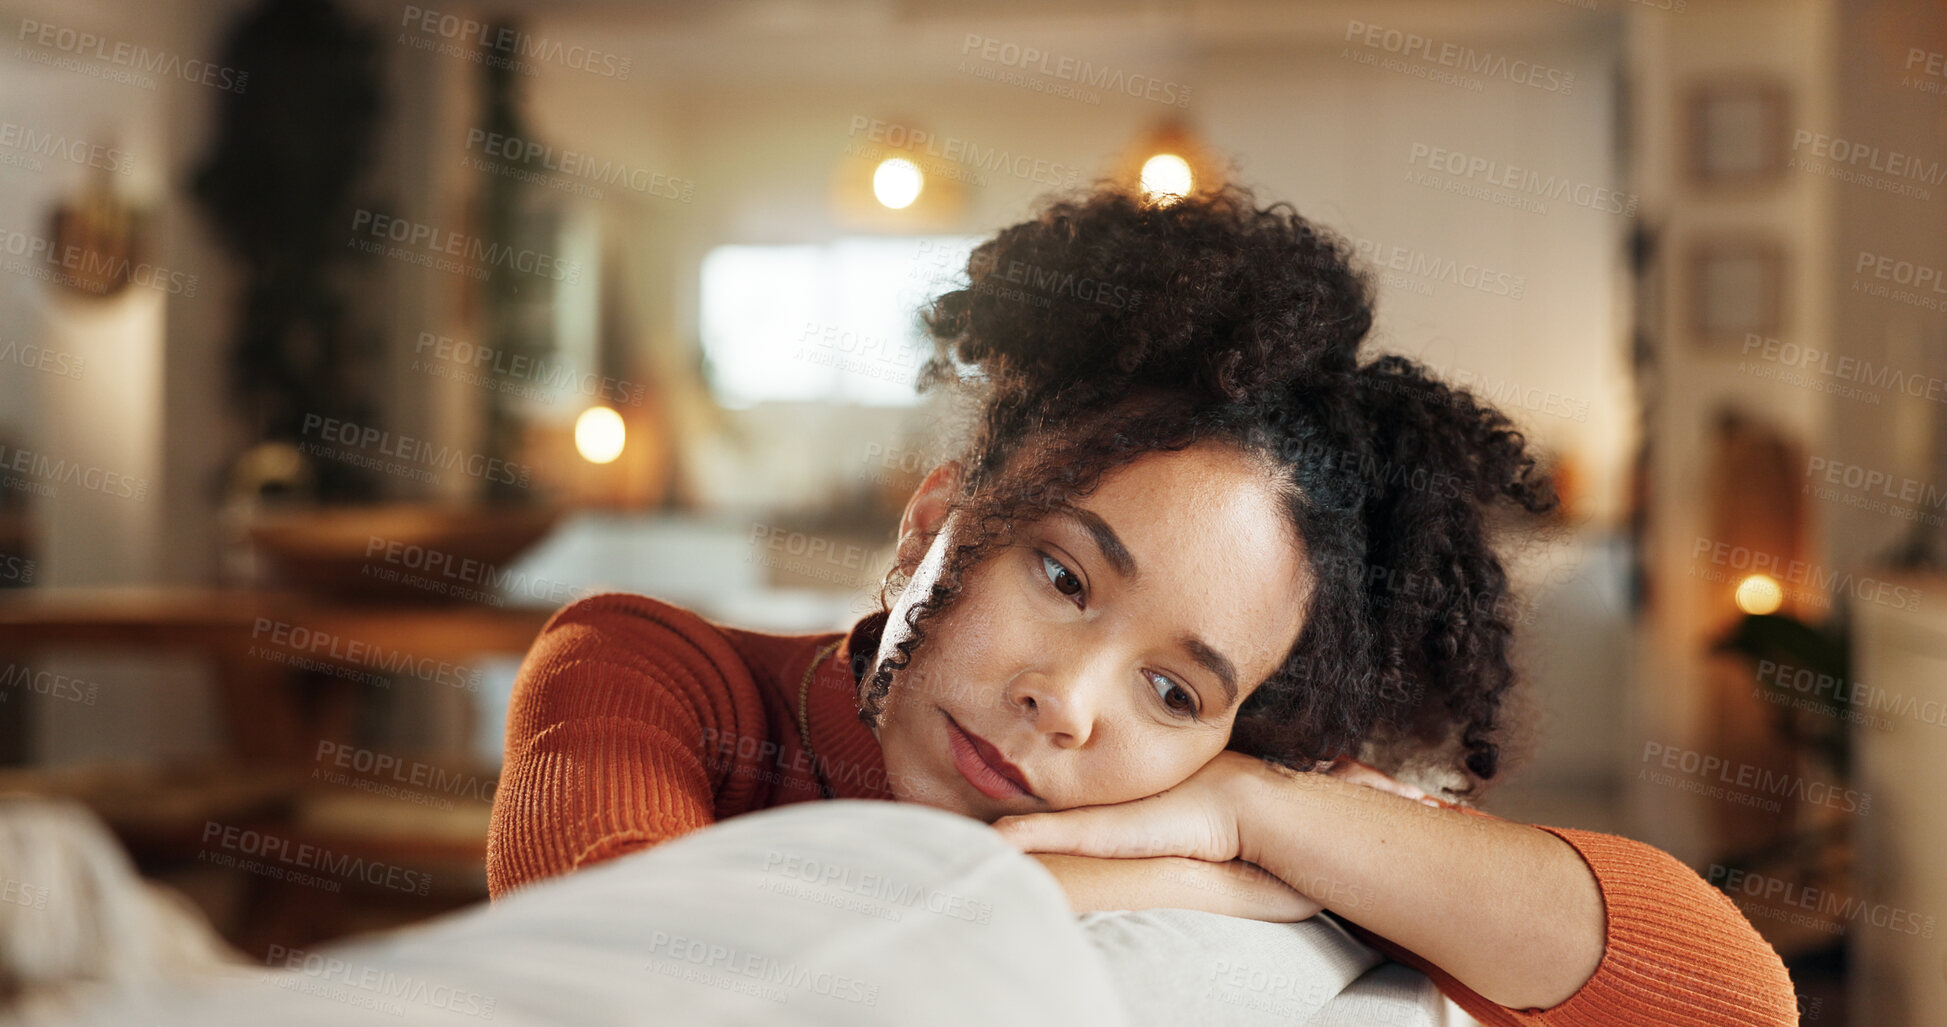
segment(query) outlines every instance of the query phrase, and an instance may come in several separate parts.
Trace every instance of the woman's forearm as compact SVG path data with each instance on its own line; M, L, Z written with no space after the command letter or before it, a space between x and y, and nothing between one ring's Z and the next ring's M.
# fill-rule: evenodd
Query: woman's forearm
M1074 912L1160 908L1194 909L1234 916L1278 922L1296 922L1317 913L1321 904L1291 888L1270 872L1238 860L1219 864L1185 857L1107 858L1065 854L1031 853L1059 881Z
M1533 827L1432 807L1323 774L1302 774L1264 763L1261 772L1242 776L1236 804L1241 857L1304 889L1324 907L1431 962L1489 1001L1515 1009L1549 1008L1570 998L1595 973L1604 952L1606 919L1599 885L1579 854L1563 840Z

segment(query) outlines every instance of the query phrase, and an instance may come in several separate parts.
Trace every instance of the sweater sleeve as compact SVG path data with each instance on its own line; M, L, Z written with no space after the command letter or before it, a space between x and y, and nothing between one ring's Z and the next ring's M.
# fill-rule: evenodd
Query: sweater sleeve
M763 712L754 687L722 637L689 612L651 598L617 593L586 598L559 611L542 630L517 673L509 708L503 769L492 808L486 858L489 892L495 899L521 884L634 851L708 825L717 820L715 797L731 767L711 754L732 748L708 743L763 733Z
M1674 857L1648 844L1600 832L1537 826L1570 844L1594 873L1605 905L1605 951L1593 975L1568 1000L1547 1009L1515 1010L1486 1000L1426 960L1356 925L1348 924L1354 933L1397 960L1424 972L1448 998L1486 1026L1568 1027L1627 1024L1643 1027L1785 1027L1799 1023L1794 987L1780 958L1731 900Z

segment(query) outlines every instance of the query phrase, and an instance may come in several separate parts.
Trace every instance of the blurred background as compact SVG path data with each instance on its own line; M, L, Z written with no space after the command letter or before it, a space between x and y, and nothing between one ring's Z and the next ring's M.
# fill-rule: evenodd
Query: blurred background
M792 634L843 628L872 607L904 498L936 459L959 413L914 395L920 303L963 278L968 250L1050 193L1099 181L1163 194L1240 181L1349 237L1380 283L1375 350L1410 355L1504 407L1546 454L1566 499L1553 530L1511 550L1531 725L1523 762L1483 803L1506 817L1622 833L1667 848L1731 895L1791 966L1807 1023L1936 1024L1947 1006L1945 819L1936 796L1947 753L1947 580L1938 576L1947 494L1947 9L1917 0L1387 0L1363 2L933 0L465 3L6 0L0 11L0 789L73 797L102 815L142 872L181 891L253 959L483 901L481 862L513 668L549 612L593 590L646 592L736 625ZM1028 268L1008 283L1025 303L1120 302L1112 283L1051 282ZM273 875L280 853L304 844L385 872Z

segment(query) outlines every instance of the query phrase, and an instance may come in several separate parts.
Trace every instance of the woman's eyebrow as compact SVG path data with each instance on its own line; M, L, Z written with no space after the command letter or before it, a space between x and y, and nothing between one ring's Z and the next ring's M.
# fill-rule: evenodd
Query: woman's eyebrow
M1103 557L1119 575L1133 581L1138 577L1139 572L1133 557L1112 528L1097 514L1084 508L1072 506L1058 507L1058 512L1071 518L1083 527L1090 536Z
M1133 582L1140 572L1132 555L1109 524L1093 511L1074 506L1064 506L1057 509L1083 527L1104 559L1121 576ZM1234 664L1222 653L1194 633L1179 638L1178 643L1191 657L1217 677L1225 693L1224 709L1235 703L1238 689Z
M1238 689L1234 667L1230 660L1199 637L1193 634L1179 638L1179 644L1196 660L1216 676L1225 694L1225 701L1219 711L1227 709L1236 702Z

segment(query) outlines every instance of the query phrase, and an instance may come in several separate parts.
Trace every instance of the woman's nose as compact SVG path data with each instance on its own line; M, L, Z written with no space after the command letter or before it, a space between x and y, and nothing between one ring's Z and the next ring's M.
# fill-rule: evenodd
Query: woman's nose
M1036 731L1046 734L1059 746L1073 748L1083 746L1091 736L1101 704L1101 685L1085 674L1059 673L1055 674L1022 674L1009 687L1005 696L1009 704L1024 713Z

